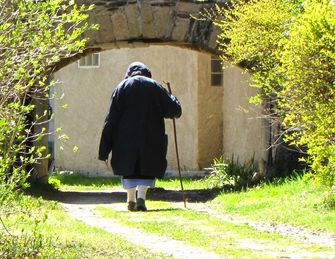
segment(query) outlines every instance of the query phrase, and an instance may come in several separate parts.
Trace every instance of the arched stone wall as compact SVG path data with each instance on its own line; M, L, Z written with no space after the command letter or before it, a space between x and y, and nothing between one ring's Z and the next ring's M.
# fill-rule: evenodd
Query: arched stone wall
M136 47L142 43L160 43L178 45L209 52L216 53L216 38L218 31L213 25L211 21L193 19L192 17L198 17L200 11L214 7L215 1L208 1L166 0L116 0L112 1L108 0L92 0L90 1L77 1L87 3L94 3L96 7L90 16L90 21L100 25L100 30L96 32L92 32L88 35L91 39L88 45L90 47L110 48L113 47L122 47L126 44L134 44Z
M60 61L55 70L56 71L67 65L92 52L122 48L133 48L144 47L157 44L168 45L191 49L209 54L218 54L216 39L219 31L210 21L193 19L203 10L213 8L216 3L223 4L227 1L200 1L178 0L77 0L78 3L90 4L92 3L96 5L95 9L90 14L90 22L100 25L99 31L91 31L86 34L90 39L87 45L87 49L83 53L65 60ZM244 158L258 152L257 158L261 159L264 155L263 149L264 137L264 126L257 126L256 130L243 127L247 136L251 136L259 133L261 139L257 139L258 145L249 140L251 139L241 141L232 139L235 131L236 124L223 122L223 128L221 129L223 137L223 148L222 152L229 157L236 153L238 158L240 152ZM241 71L240 74L234 76L224 88L222 94L226 89L233 90L240 99L240 103L234 103L238 98L235 100L230 97L224 100L222 108L229 115L221 117L224 122L231 114L236 112L238 106L247 106L247 96L243 96L237 90L241 86L243 90L248 88L245 81L242 84L238 82L243 76ZM206 104L206 89L200 90L196 93L201 96L199 103L199 110L202 109L201 104ZM207 122L207 115L206 111L202 116L199 112L198 124L201 125ZM212 130L207 127L204 134L198 136L199 140L208 137ZM237 113L235 114L244 122L250 121L250 114L241 116ZM198 155L200 158L208 153L204 147L200 147L202 148ZM229 149L225 150L225 143L229 143ZM229 72L228 78L233 73ZM236 86L231 82L236 82ZM228 95L223 93L223 97ZM205 63L201 63L203 67Z
M87 49L82 53L67 59L60 61L55 68L56 71L69 64L90 53L110 49L119 48L144 47L150 44L162 44L183 47L213 54L218 54L216 38L220 30L210 21L195 19L195 17L199 17L199 13L205 10L210 10L216 4L225 4L226 0L220 1L204 0L206 1L174 0L75 0L80 4L94 4L95 8L90 14L89 22L100 25L99 31L90 31L84 35L90 38L87 45Z

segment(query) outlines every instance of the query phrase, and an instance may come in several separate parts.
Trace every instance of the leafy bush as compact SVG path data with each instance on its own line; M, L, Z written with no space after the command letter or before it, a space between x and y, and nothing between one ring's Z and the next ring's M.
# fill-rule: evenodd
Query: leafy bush
M59 190L61 186L61 181L59 179L55 178L52 178L48 180L48 183L52 189L57 190Z
M326 193L323 203L325 207L330 209L335 210L335 186L334 186L331 192Z
M24 187L26 179L32 172L35 165L39 163L45 156L46 146L36 145L42 138L48 134L43 126L48 122L48 110L36 112L36 104L49 99L49 89L53 84L48 77L53 72L56 65L62 58L68 58L79 52L84 51L86 39L82 37L83 33L93 27L87 23L89 9L84 5L79 7L74 1L56 0L39 1L35 0L0 0L0 8L1 12L0 21L0 86L1 90L0 95L0 184L6 184L11 185L15 188Z
M335 184L335 43L335 5L333 0L232 0L231 6L219 7L210 18L221 30L219 37L219 45L222 52L222 58L234 64L243 65L248 73L252 73L252 86L259 88L259 94L251 99L252 102L262 103L266 111L266 118L281 125L279 135L285 135L285 140L291 145L303 147L307 147L308 162L315 174L315 180L329 188Z
M206 179L206 180L210 187L216 187L221 188L227 185L231 185L237 188L243 188L248 186L252 184L252 178L255 172L257 172L257 166L253 158L241 165L236 158L236 161L233 156L231 160L227 161L222 157L218 158L219 159L214 159L214 163L212 164L211 169L210 175Z
M61 0L0 0L0 87L0 226L0 257L15 258L38 256L38 247L47 242L39 232L38 226L43 220L40 216L32 214L32 204L23 202L27 200L17 191L27 187L27 179L32 173L34 168L41 160L46 158L46 147L38 143L48 134L43 126L48 122L48 110L36 112L37 103L49 100L49 90L53 83L49 81L49 75L54 72L55 65L62 59L70 58L84 50L87 39L82 36L85 31L95 27L88 24L88 11L94 7L78 6L75 1ZM19 231L21 220L25 221L29 219L34 227L30 232ZM13 225L10 221L14 214L18 219Z

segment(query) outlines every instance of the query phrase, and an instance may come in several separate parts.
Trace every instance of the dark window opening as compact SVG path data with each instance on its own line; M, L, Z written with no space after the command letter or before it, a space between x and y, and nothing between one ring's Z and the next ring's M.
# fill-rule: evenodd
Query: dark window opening
M223 85L223 72L221 60L219 57L216 57L212 56L211 61L211 86L219 87Z

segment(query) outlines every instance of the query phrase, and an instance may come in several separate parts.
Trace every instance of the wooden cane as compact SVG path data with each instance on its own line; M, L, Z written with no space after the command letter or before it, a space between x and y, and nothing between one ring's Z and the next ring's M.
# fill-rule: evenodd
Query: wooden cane
M181 173L180 164L178 148L177 140L176 125L175 118L173 118L173 123L174 139L176 152L177 162L179 177L181 187L182 195L183 193L184 208L188 208L186 206L186 198L183 185ZM170 82L167 81L163 82L167 85L169 93L172 94L171 88L170 86Z

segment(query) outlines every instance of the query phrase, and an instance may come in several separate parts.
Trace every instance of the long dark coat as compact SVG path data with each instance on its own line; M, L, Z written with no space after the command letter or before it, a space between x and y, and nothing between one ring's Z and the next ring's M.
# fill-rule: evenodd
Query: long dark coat
M150 70L141 63L137 62L130 65L126 75L126 79L119 84L113 93L110 108L105 120L100 142L99 153L99 160L106 160L112 150L112 158L111 163L114 174L123 176L126 178L150 178L155 177L159 178L163 177L167 166L166 156L167 150L167 137L165 130L164 118L175 118L180 117L182 112L180 104L176 98L168 93L160 84L149 78L151 75Z

